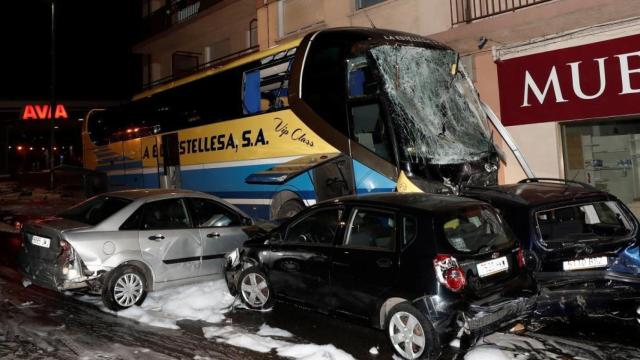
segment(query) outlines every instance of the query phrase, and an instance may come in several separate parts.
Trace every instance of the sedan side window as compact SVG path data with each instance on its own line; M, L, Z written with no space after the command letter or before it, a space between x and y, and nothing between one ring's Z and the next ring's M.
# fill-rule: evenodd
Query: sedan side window
M200 228L213 227L220 227L237 226L241 225L241 216L235 213L223 206L213 200L201 198L189 198L193 212L195 225Z
M365 209L353 209L349 222L345 245L349 247L362 248L368 248L393 251L395 249L396 227L395 214L381 211Z
M168 199L164 200L156 201L145 204L143 214L141 225L141 230L164 229L178 229L191 228L191 225L185 205L184 201L181 199Z
M289 226L285 239L285 243L294 243L313 244L332 245L342 213L342 209L334 208L333 209L321 210L314 212Z
M140 228L140 222L142 217L143 209L144 211L144 206L142 206L136 210L120 227L119 230L139 230Z

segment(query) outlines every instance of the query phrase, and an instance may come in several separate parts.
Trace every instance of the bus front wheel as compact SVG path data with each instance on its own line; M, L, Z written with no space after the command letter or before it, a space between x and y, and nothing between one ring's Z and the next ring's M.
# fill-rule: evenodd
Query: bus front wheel
M280 219L283 218L288 218L294 216L305 208L304 204L300 200L294 199L285 201L278 210L276 218Z

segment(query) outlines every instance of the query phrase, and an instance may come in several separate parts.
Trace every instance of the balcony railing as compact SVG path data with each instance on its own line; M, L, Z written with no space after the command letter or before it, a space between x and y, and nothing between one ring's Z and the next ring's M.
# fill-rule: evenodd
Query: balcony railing
M452 25L463 23L468 23L480 19L512 11L550 1L552 0L450 0L451 12L451 19Z
M177 73L143 84L139 90L145 90L163 84L175 81L201 71L222 66L231 62L239 58L257 51L259 50L259 46L255 45L241 50L215 59L211 61L204 63L198 65L189 69L182 69Z
M140 32L141 36L140 40L150 37L167 29L174 25L184 22L196 16L204 10L224 0L179 0L168 2L168 4L157 9L142 20L141 28Z

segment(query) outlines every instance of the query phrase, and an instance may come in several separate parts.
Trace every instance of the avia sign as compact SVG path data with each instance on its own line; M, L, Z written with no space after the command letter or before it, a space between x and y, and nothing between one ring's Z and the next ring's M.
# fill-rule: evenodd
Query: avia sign
M640 114L640 35L626 37L504 60L497 61L501 114L503 125L516 125L543 122L596 118L636 114Z
M44 120L51 119L52 114L51 113L50 105L46 104L43 105L39 104L26 104L23 109L21 118L24 120ZM54 119L67 119L68 115L64 105L60 104L57 104L54 113Z

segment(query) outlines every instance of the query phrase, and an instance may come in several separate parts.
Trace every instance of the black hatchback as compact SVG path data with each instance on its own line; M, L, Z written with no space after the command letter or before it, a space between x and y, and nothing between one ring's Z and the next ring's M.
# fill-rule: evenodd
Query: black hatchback
M504 326L530 311L532 282L524 269L523 256L511 231L492 207L485 203L467 198L435 195L387 193L374 195L345 197L316 205L298 214L264 236L245 242L244 246L228 255L226 277L229 288L251 309L269 308L276 299L297 303L326 313L341 314L366 320L374 327L384 329L396 353L407 359L436 357L440 352L440 344L451 339L461 325L469 334Z
M525 253L527 265L533 272L540 290L536 312L545 316L608 313L622 309L634 311L640 300L640 256L637 242L639 225L637 219L627 207L613 195L587 184L559 179L524 179L520 183L495 186L467 188L464 194L490 203L501 212L516 234Z

